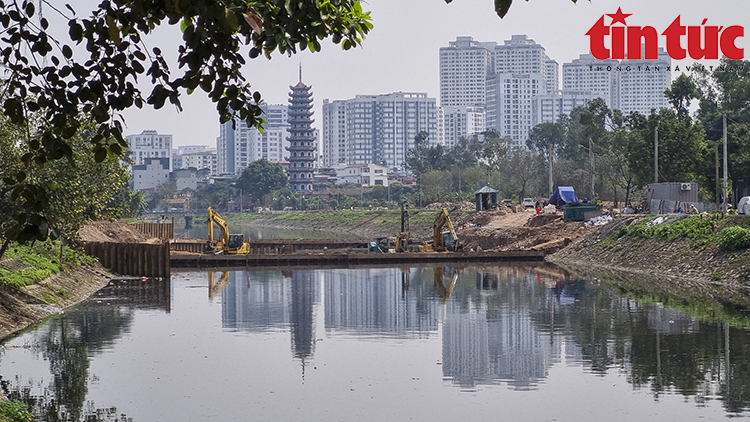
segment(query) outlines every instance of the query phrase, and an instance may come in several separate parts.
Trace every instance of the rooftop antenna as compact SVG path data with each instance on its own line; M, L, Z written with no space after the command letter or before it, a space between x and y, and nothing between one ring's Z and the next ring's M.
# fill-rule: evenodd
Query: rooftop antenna
M299 82L302 83L302 67L300 62L299 69Z

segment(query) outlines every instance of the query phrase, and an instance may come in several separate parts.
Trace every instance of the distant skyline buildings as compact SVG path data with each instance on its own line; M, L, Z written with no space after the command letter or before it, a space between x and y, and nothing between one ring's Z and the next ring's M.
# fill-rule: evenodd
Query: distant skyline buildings
M357 95L350 99L323 100L320 130L314 127L316 165L329 168L341 165L384 163L392 170L403 171L406 152L413 147L414 137L421 131L428 132L430 143L453 147L461 137L477 135L487 130L495 130L503 137L511 137L516 145L525 145L530 129L536 124L558 120L561 113L568 114L575 107L585 105L594 98L602 97L610 108L618 108L625 114L635 111L645 115L668 104L663 92L671 84L671 60L662 49L657 60L599 60L587 53L561 65L547 54L545 47L524 34L516 34L501 42L476 40L470 36L460 36L439 49L440 96L438 101L425 92L401 91L383 94ZM233 129L230 123L222 124L217 142L217 172L221 174L237 174L250 163L262 158L272 161L287 161L289 144L288 105L264 105L266 123L263 134L239 121Z
M231 121L221 125L220 134L217 140L217 162L218 174L239 174L249 163L262 159L266 159L270 161L284 161L288 155L286 149L289 145L288 105L265 104L260 107L263 111L262 117L266 122L262 133L256 128L248 127L246 121L236 121L234 127Z
M511 137L516 145L525 145L530 129L538 123L557 121L560 113L568 114L575 107L586 104L593 98L602 97L609 107L619 109L625 114L635 111L647 116L653 110L668 106L664 91L671 84L671 74L668 70L672 60L660 48L658 60L599 60L588 54L583 54L569 63L563 63L562 92L560 88L560 68L558 62L548 56L544 47L525 35L513 35L502 43L478 41L469 36L461 36L440 49L440 107L470 106L483 108L485 112L485 125L487 130L496 130L501 137ZM450 132L444 126L441 130L446 140ZM471 132L467 131L459 136L470 136ZM468 120L469 116L465 115L458 120Z

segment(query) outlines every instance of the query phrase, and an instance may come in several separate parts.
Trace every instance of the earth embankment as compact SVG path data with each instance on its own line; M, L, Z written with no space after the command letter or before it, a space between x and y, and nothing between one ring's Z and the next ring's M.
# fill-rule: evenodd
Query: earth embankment
M570 271L587 277L602 279L625 290L648 292L688 301L703 300L750 307L750 250L746 248L728 249L723 247L718 240L720 231L727 227L748 224L747 217L723 217L719 215L706 215L689 217L670 216L657 218L649 216L620 217L607 225L548 257L547 260Z
M113 276L98 264L96 265L79 265L70 267L35 284L18 288L6 285L0 286L0 340L19 332L30 326L38 324L45 319L66 309L84 300L108 284ZM0 262L0 266L9 267L19 265L11 260L5 259Z

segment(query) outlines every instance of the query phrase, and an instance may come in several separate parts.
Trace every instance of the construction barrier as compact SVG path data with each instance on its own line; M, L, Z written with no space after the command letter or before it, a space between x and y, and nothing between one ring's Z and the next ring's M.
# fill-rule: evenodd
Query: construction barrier
M155 244L102 242L87 242L84 248L86 253L99 259L101 264L115 273L122 275L170 278L170 264L170 248L169 243Z

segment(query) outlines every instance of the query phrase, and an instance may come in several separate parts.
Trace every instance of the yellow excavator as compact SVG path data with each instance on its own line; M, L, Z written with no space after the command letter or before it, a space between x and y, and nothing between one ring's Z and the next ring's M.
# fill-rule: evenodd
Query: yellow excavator
M209 206L207 210L208 224L208 239L211 251L218 254L219 253L245 254L249 252L249 245L245 241L244 234L230 234L226 220ZM221 239L214 242L213 230L214 223L219 226L221 233Z
M433 224L433 228L434 232L432 241L424 245L419 247L420 252L432 252L455 251L458 247L458 238L451 220L448 213L447 209L443 208L437 216Z

